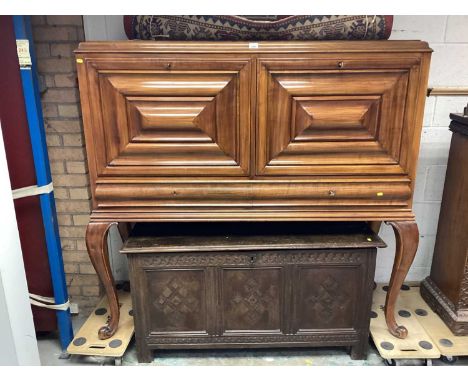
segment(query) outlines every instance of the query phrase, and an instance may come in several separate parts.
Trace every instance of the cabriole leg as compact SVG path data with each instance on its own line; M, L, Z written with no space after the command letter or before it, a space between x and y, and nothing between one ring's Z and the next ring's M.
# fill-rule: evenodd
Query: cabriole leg
M419 240L419 234L417 225L415 221L397 221L393 222L388 222L393 228L396 238L396 253L385 304L385 315L387 326L393 336L403 339L407 337L408 333L406 328L397 324L395 318L395 304L401 288L416 254Z
M110 310L110 315L107 324L99 329L98 335L101 340L111 338L118 328L119 318L119 303L113 277L110 267L108 254L107 239L108 231L111 225L117 223L97 222L89 222L86 233L86 244L90 258L100 280L103 284L108 301Z

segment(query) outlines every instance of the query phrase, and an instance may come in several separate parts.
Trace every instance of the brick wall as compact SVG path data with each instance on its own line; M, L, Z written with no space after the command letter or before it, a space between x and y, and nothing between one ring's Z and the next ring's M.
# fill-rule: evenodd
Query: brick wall
M87 311L94 306L100 293L99 282L86 251L84 236L90 213L90 197L88 173L85 152L75 64L73 52L84 38L83 22L81 16L33 16L32 21L34 42L36 51L41 88L41 94L48 150L54 186L65 271L71 301L78 303L81 311Z

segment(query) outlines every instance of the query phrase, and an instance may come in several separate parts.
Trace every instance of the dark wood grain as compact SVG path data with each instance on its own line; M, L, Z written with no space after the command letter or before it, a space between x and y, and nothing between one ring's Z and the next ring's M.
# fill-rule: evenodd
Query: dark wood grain
M363 239L369 230L361 231L359 236L341 231L335 249L328 249L328 241L323 241L323 235L312 231L307 235L310 248L291 249L288 242L277 242L275 251L256 248L256 236L243 236L244 250L214 251L222 237L205 237L202 245L197 235L193 237L193 250L190 242L191 236L186 236L185 247L178 252L150 252L160 238L146 236L146 242L141 241L141 236L130 236L123 249L129 260L138 357L140 362L151 362L153 349L204 348L311 346L350 346L352 358L359 359L366 358L376 249L368 246L368 241ZM273 237L264 236L265 243ZM382 243L376 236L375 245ZM358 247L359 242L367 246ZM135 232L141 228L137 224Z
M450 149L436 240L430 276L422 283L421 294L425 299L439 314L455 335L468 335L468 317L467 313L468 305L468 157L468 117L457 114L451 114L452 121L450 127L453 133Z
M191 223L153 223L137 224L131 233L132 239L126 242L120 252L125 254L137 251L141 253L172 252L223 251L261 249L278 249L353 248L381 248L387 245L364 223L336 222L332 223L316 222L285 222L277 223L273 222L265 223L246 222L242 224L236 223L208 223L204 222L195 224Z

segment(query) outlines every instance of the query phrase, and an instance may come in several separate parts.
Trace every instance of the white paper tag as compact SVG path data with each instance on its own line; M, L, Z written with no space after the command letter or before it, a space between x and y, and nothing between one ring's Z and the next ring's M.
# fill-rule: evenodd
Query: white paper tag
M250 42L249 45L249 49L258 49L259 45L257 42Z
M16 42L17 48L17 52L19 60L20 67L29 66L33 65L32 64L29 49L29 40L27 39L17 39Z

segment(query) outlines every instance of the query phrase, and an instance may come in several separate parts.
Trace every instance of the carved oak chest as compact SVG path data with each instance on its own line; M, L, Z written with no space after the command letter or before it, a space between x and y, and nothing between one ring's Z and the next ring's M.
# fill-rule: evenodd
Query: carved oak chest
M347 223L321 224L315 223L289 224L271 223L266 226L258 223L245 223L241 226L227 223L197 227L204 235L193 231L193 225L176 224L170 225L137 225L121 252L128 254L138 355L139 362L149 362L153 359L151 349L310 346L350 346L353 359L365 358L368 340L369 322L376 249L385 245L365 224ZM178 236L163 236L175 231Z

